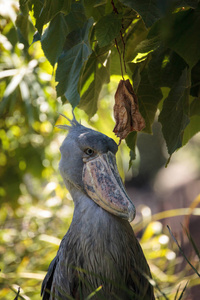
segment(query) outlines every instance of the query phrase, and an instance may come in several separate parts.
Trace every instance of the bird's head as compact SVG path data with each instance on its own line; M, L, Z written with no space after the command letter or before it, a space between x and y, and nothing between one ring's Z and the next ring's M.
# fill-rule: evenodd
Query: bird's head
M118 147L114 140L101 133L85 127L78 123L74 117L70 122L70 126L66 125L58 125L57 127L70 131L60 147L61 155L61 159L59 164L59 168L62 176L67 187L73 186L81 190L91 198L95 202L104 209L112 214L128 220L131 222L135 216L135 208L132 202L128 196L125 190L117 168L115 155L118 149Z

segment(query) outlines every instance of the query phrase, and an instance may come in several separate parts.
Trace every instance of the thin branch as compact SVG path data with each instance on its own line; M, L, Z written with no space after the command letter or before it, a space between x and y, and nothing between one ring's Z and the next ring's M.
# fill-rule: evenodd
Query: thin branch
M121 72L123 80L124 80L123 71L122 62L121 58L121 54L118 46L117 40L115 37L115 42L117 50L119 54L120 64Z

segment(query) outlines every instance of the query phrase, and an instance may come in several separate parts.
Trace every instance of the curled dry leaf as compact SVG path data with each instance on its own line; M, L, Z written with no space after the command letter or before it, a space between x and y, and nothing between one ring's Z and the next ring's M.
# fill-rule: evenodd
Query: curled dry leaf
M119 83L117 90L115 94L114 116L116 121L116 123L115 127L113 131L120 139L120 143L122 141L121 140L126 138L129 133L133 131L141 131L145 126L145 122L142 116L139 111L138 102L138 101L137 97L133 90L132 86L129 80L121 80Z

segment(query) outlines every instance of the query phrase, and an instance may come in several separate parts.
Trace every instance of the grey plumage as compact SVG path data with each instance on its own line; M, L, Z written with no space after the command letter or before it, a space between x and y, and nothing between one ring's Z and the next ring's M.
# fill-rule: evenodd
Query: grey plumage
M71 126L65 127L69 132L61 147L61 160L59 166L60 171L66 186L72 196L75 205L73 219L69 229L62 241L59 249L57 255L49 266L48 272L43 282L42 291L43 300L48 300L85 299L93 292L98 289L91 299L103 299L110 300L119 299L126 300L133 299L154 300L153 289L146 277L151 277L149 268L141 248L127 219L134 215L134 205L129 203L128 195L123 196L125 200L120 200L119 207L117 201L125 191L120 192L116 185L116 191L109 191L109 197L107 193L107 187L101 188L101 192L95 191L98 196L96 200L87 195L92 195L93 191L93 187L104 174L107 169L111 177L116 172L114 167L106 169L101 163L105 155L109 154L112 159L116 153L118 148L115 142L108 137L100 133L80 125L74 118L71 122ZM91 177L91 182L86 182L88 177L95 170L97 176L97 180ZM93 154L89 153L88 149L92 149ZM108 196L108 202L104 203L101 200L105 201ZM106 209L110 203L112 208ZM129 210L133 211L129 215ZM121 185L118 178L117 181ZM87 171L86 166L89 166Z

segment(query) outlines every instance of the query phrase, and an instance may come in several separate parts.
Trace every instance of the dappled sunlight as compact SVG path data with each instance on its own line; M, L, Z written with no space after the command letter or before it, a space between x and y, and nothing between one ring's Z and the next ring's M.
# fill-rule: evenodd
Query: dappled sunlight
M37 42L31 44L34 31L32 22L34 17L28 18L29 29L28 36L30 47L18 42L17 30L14 25L18 14L19 4L17 0L0 1L1 28L0 43L0 100L0 228L0 298L7 300L14 299L20 286L20 295L23 300L39 300L41 284L50 263L57 253L61 240L68 230L72 220L74 208L73 199L65 187L59 171L60 147L67 134L67 130L58 129L54 125L68 125L69 121L58 114L64 113L68 119L72 119L72 106L60 97L56 99L54 69L44 56L41 44ZM165 165L169 156L166 145L161 135L161 126L156 120L153 126L153 134L149 136L145 133L139 134L136 149L136 159L130 164L130 150L123 140L116 155L120 175L125 183L128 194L136 207L136 217L131 224L144 252L153 276L152 283L155 287L156 299L178 300L187 282L188 297L190 296L192 289L200 287L200 279L185 260L181 252L166 226L168 225L194 268L199 271L200 247L198 229L200 225L200 135L196 134L184 147L174 153L167 167ZM119 140L112 131L115 125L113 116L114 94L121 76L118 72L113 72L110 83L103 86L99 95L98 110L90 119L83 109L74 108L75 116L84 126L94 128L112 138L118 144ZM147 49L136 55L128 47L126 55L133 62L144 62L152 51L149 47L157 47L156 40L149 40L149 45L140 44L141 49ZM193 115L189 129L184 132L184 144L193 136L193 125L200 120ZM86 92L94 77L93 72L82 88L82 95ZM110 52L97 67L108 67ZM137 22L146 37L148 30L141 21ZM163 97L166 98L169 92L168 88L163 88ZM162 68L166 67L168 60L167 55L162 62ZM124 79L130 79L131 74L125 74ZM135 79L140 76L134 68ZM194 298L182 298L192 300Z

